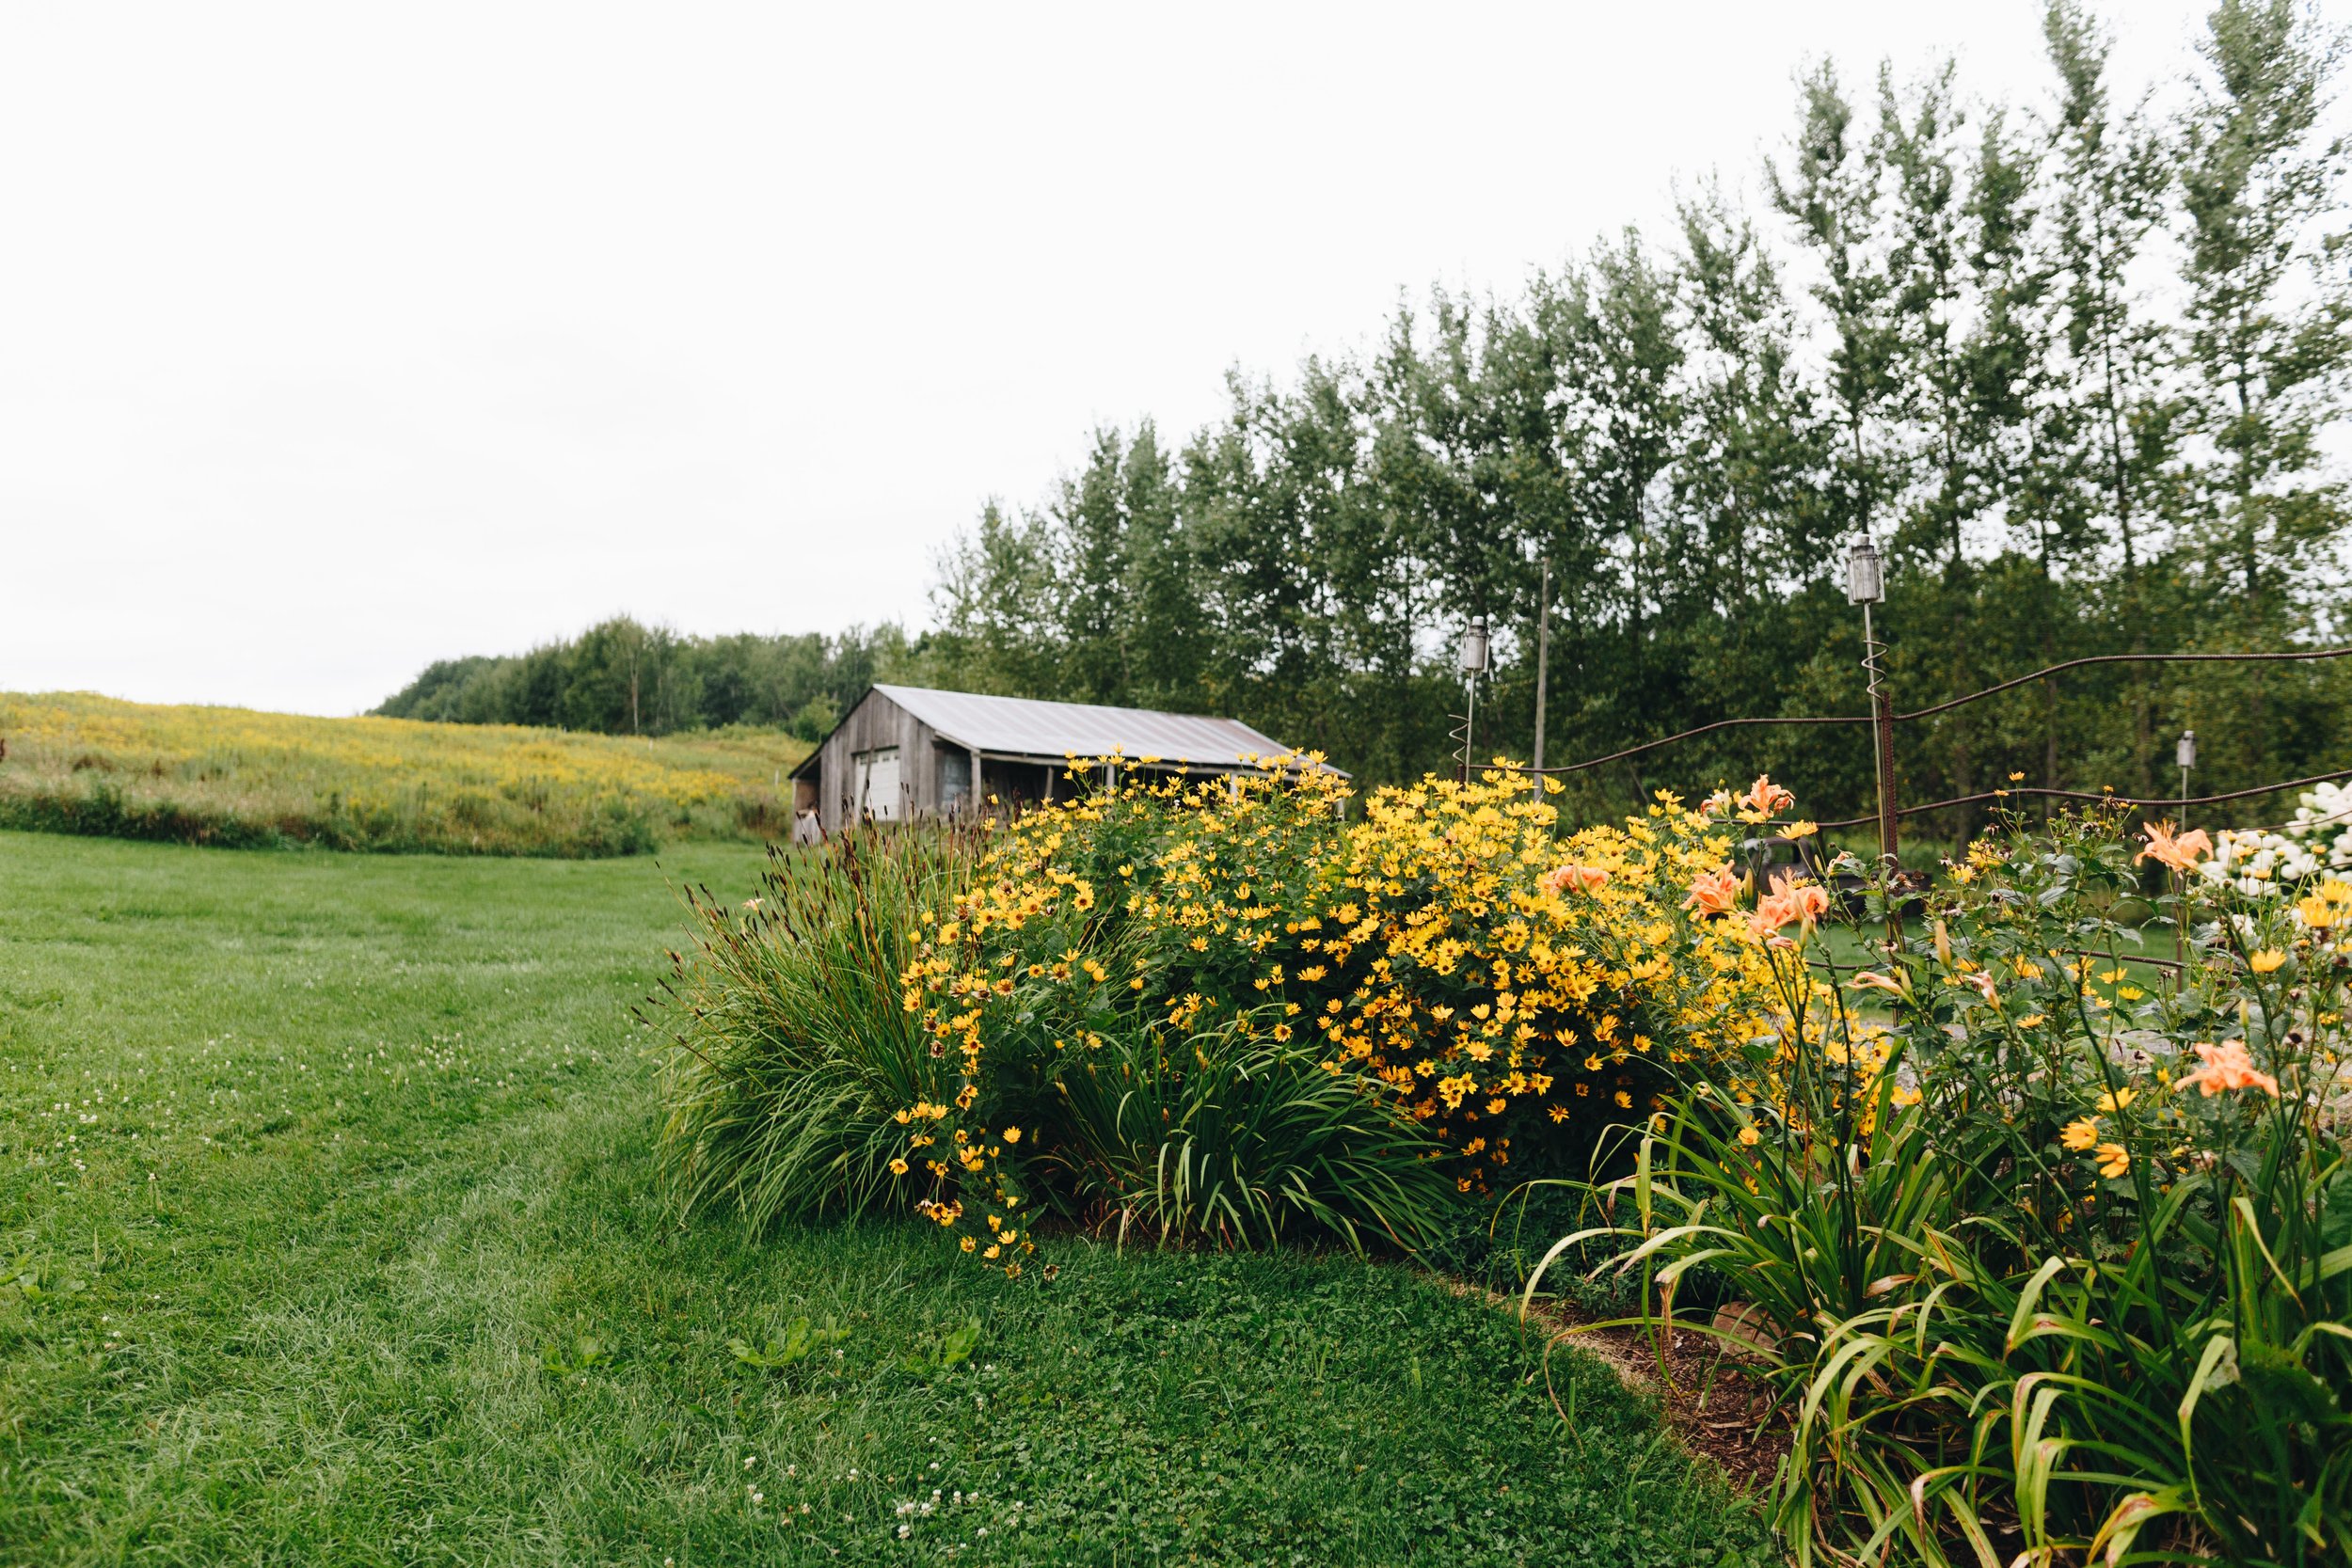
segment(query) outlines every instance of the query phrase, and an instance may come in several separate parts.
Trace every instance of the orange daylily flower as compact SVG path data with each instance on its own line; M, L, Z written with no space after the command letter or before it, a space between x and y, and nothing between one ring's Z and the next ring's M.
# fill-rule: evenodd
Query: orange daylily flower
M1781 948L1793 945L1789 939L1776 935L1782 927L1796 923L1808 934L1831 903L1827 892L1818 884L1789 880L1759 899L1756 910L1748 919L1753 935Z
M1809 928L1829 910L1830 900L1826 890L1815 883L1791 880L1784 883L1774 892L1759 901L1759 913L1768 911L1774 927L1793 922Z
M1794 798L1791 792L1771 781L1768 775L1759 774L1748 792L1737 802L1748 810L1769 816L1778 810L1793 804Z
M1690 882L1683 908L1693 909L1702 916L1727 913L1735 908L1741 885L1740 879L1727 867L1712 872L1700 874Z
M1558 895L1572 886L1582 892L1594 892L1606 885L1610 875L1605 869L1570 863L1562 865L1539 879L1546 891Z
M2136 858L2138 863L2153 858L2175 870L2185 873L2194 871L2199 862L2213 855L2213 844L2207 833L2201 828L2175 836L2170 821L2147 824L2142 830L2148 845Z
M2222 1091L2259 1088L2275 1099L2280 1094L2276 1077L2257 1070L2243 1040L2228 1040L2217 1046L2201 1041L2193 1047L2204 1064L2181 1077L2177 1086L2183 1089L2194 1085L2207 1099Z
M1890 976L1873 972L1864 972L1857 974L1850 984L1853 989L1878 990L1899 995L1903 993L1904 989L1899 981Z

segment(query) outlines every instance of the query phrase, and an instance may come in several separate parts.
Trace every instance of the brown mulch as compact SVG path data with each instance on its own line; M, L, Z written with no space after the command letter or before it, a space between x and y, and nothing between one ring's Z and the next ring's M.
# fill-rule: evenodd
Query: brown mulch
M1605 1364L1626 1387L1659 1397L1664 1421L1686 1450L1721 1467L1739 1489L1756 1492L1772 1483L1789 1447L1788 1412L1773 1409L1770 1387L1756 1372L1757 1357L1711 1336L1682 1330L1665 1338L1662 1369L1657 1340L1640 1329L1590 1327L1596 1320L1556 1303L1537 1302L1530 1309L1526 1322L1549 1335L1547 1349L1568 1345ZM1441 1282L1456 1294L1477 1298L1518 1317L1520 1299L1447 1278Z

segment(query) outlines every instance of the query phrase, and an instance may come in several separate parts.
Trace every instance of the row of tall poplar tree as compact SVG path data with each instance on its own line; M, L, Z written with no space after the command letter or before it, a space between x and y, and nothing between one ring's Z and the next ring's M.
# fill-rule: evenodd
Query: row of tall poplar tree
M1860 623L1842 594L1847 542L1867 532L1889 553L1889 668L1904 711L2084 654L2313 647L2342 636L2347 509L2328 449L2352 371L2352 288L2328 88L2343 45L2315 14L2282 0L2224 0L2197 41L2192 77L2142 93L2110 79L2108 32L2078 0L2047 8L2048 93L2032 105L1973 99L1948 63L1857 89L1825 63L1800 81L1794 135L1765 169L1754 211L1712 186L1681 205L1668 237L1626 232L1504 301L1436 294L1424 310L1400 309L1365 355L1311 359L1284 382L1233 373L1226 416L1178 443L1147 422L1096 432L1085 461L1032 510L992 505L940 562L936 629L905 654L899 673L969 689L1237 715L1379 783L1450 766L1455 634L1474 615L1496 626L1499 663L1481 695L1480 755L1531 752L1540 562L1552 578L1547 753L1563 763L1728 716L1863 712ZM1897 753L1906 800L1968 795L2010 781L2167 792L2177 730L2201 732L2201 792L2346 766L2352 670L2327 664L2100 667L1900 728ZM1592 808L1658 785L1699 790L1769 767L1823 817L1867 810L1871 776L1865 729L1745 729L1583 775L1579 799Z

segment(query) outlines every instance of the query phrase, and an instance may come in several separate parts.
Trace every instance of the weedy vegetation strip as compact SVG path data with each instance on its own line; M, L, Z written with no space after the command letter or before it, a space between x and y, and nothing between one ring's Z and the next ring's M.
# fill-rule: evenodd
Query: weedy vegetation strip
M0 694L0 828L262 848L304 845L339 849L582 857L640 853L675 838L783 836L789 825L782 775L806 754L806 744L781 733L737 729L644 738L498 725L458 725L379 718L328 719L210 706L143 705L81 693Z

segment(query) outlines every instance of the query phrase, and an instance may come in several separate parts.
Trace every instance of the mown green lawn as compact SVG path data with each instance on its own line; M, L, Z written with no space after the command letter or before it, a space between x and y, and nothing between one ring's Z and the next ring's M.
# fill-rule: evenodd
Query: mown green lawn
M1595 1365L1561 1353L1549 1369L1507 1317L1391 1266L1339 1258L1162 1256L1053 1238L1020 1281L979 1271L923 1225L818 1226L752 1240L716 1214L679 1225L654 1176L651 1037L628 1022L677 922L663 875L743 890L756 853L709 845L651 862L511 862L230 851L0 833L0 1564L701 1564L797 1562L1698 1563L1772 1560L1755 1514L1662 1441L1651 1418ZM787 1368L746 1366L728 1340L763 1346L803 1318L849 1333ZM977 1321L968 1359L955 1360L955 1332Z

